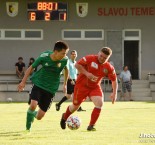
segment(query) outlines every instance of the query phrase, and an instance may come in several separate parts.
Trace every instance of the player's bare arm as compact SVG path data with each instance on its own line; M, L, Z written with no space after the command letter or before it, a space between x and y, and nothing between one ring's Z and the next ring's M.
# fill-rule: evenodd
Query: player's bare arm
M75 66L79 72L84 74L84 75L88 77L86 78L88 78L92 81L96 82L98 78L99 77L94 76L93 74L88 72L83 66L77 63L76 62Z
M117 92L118 88L117 77L115 81L112 81L112 85L113 91L110 97L112 101L112 104L114 104L115 100L116 102L117 96Z
M69 71L67 67L65 67L64 70L64 81L63 90L66 94L67 88L67 81L69 77Z
M23 91L27 80L31 73L34 69L31 65L26 71L24 76L21 82L18 86L18 88L17 88L19 92Z

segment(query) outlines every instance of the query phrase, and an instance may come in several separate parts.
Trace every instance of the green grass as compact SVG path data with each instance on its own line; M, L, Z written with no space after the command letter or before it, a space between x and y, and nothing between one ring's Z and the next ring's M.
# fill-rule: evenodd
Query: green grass
M60 111L58 112L55 111L55 103L52 104L51 109L47 113L45 117L41 121L35 120L30 134L25 134L25 123L26 113L28 106L26 103L0 103L0 145L137 145L141 144L150 145L155 143L155 138L139 138L140 133L150 134L150 133L155 135L155 103L143 102L117 102L113 105L109 102L105 102L101 115L96 125L97 132L87 132L86 129L88 125L90 118L91 112L93 108L93 102L83 102L82 107L88 111L84 112L75 112L74 114L78 115L82 121L81 127L77 131L72 131L67 128L66 130L62 130L59 125L59 122L62 114L70 103L68 102L63 104ZM139 142L143 141L143 143Z

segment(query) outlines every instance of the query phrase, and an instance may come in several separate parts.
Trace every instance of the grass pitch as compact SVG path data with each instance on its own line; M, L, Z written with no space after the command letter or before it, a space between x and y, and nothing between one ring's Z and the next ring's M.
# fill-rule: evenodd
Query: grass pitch
M60 129L59 122L62 114L66 109L66 108L70 103L68 102L63 104L60 111L58 113L55 109L55 103L52 104L51 109L47 113L45 117L41 121L35 120L33 124L31 133L25 133L25 123L26 113L28 106L26 103L0 103L0 145L139 145L143 144L147 145L151 145L155 144L155 102L117 102L113 105L109 102L105 102L99 119L96 126L97 131L91 132L85 131L89 123L91 112L93 108L93 102L84 102L82 105L83 109L86 109L86 112L75 112L74 114L80 117L82 121L81 127L78 130L74 131L68 129L64 130ZM152 137L140 138L140 134L152 134Z

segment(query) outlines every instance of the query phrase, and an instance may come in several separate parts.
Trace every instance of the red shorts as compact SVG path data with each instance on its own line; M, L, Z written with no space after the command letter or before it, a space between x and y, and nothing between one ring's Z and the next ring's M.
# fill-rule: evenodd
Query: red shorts
M102 98L103 94L102 90L100 86L98 86L94 88L90 88L86 86L76 85L75 86L74 91L73 104L75 105L79 105L84 101L85 101L87 97L97 96L101 96Z

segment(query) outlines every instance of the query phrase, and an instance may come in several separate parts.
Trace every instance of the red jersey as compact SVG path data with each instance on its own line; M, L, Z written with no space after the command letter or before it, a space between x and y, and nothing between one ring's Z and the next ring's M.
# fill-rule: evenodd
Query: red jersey
M88 72L93 74L94 76L98 77L97 81L95 82L94 82L87 78L84 74L80 73L78 76L76 83L76 85L83 85L88 87L93 88L100 85L101 83L102 78L107 77L112 81L115 81L116 79L116 75L114 67L108 62L106 62L103 64L99 63L98 58L98 56L96 55L88 55L80 59L77 63L83 66Z

